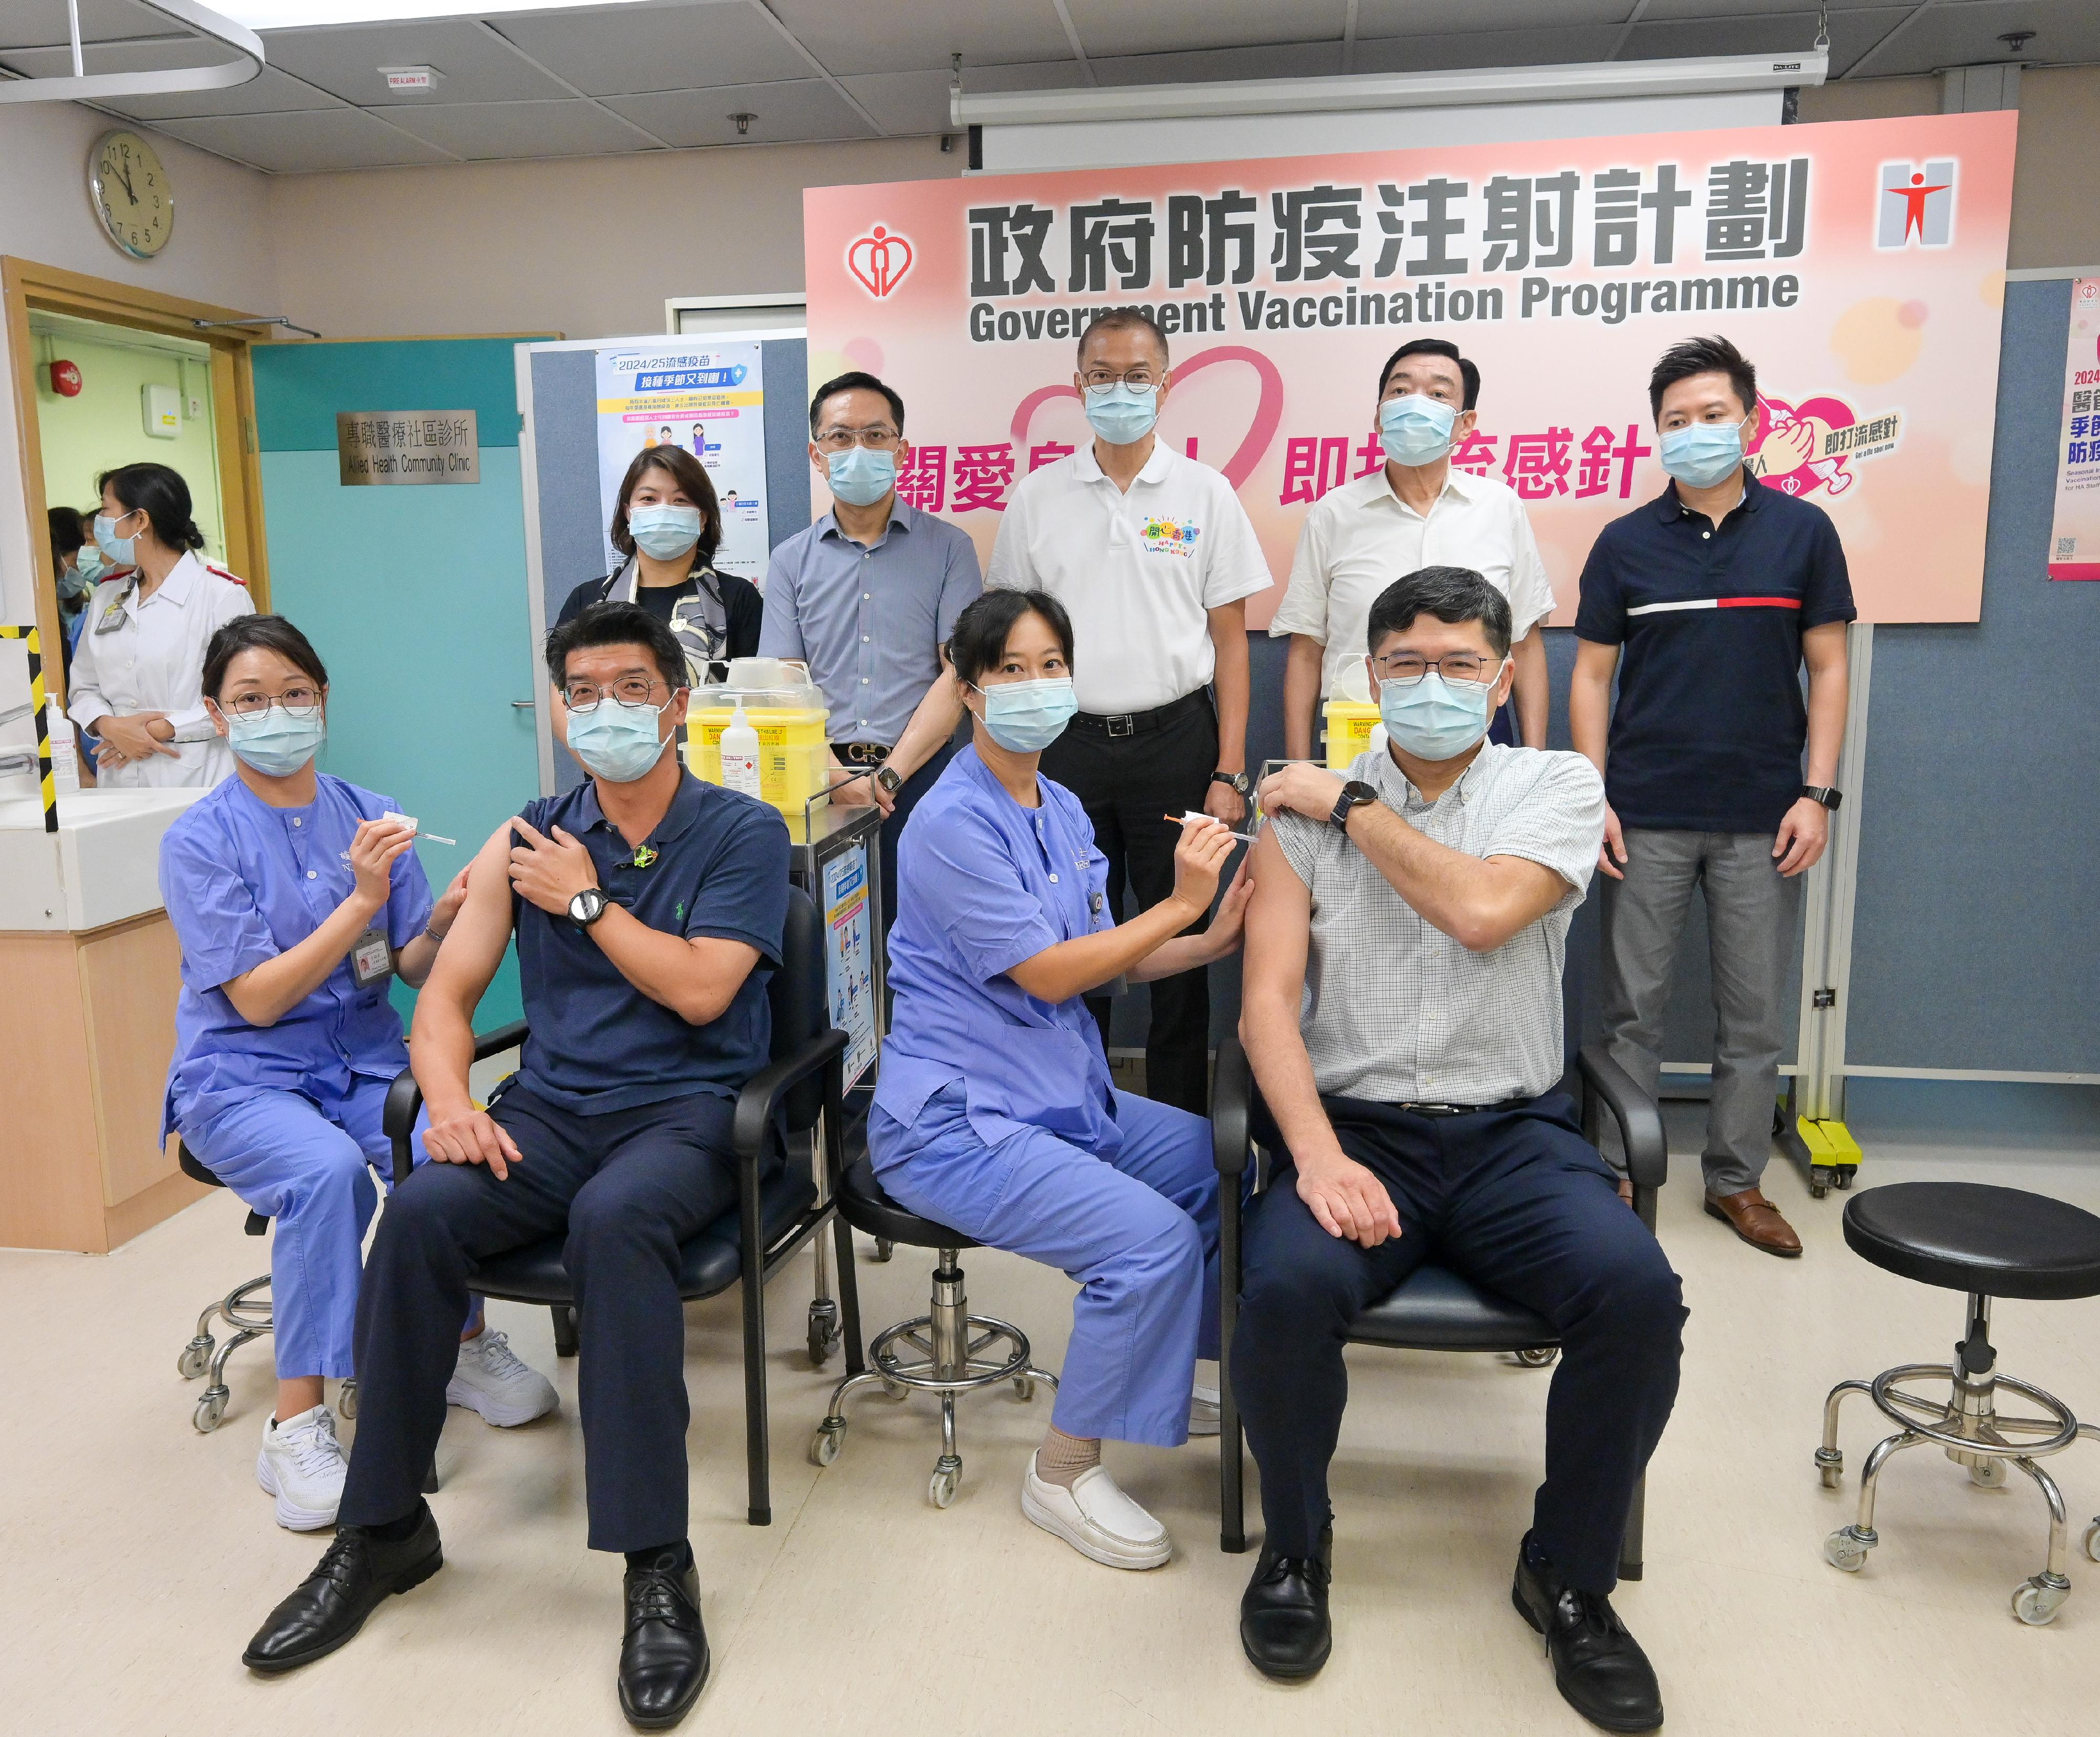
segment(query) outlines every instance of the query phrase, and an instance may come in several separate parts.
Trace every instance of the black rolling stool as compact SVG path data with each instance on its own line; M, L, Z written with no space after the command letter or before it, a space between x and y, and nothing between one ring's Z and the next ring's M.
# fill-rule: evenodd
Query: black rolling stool
M1826 1559L1846 1572L1858 1572L1878 1538L1873 1526L1877 1477L1893 1454L1926 1442L1936 1443L1983 1487L2002 1487L2008 1461L2036 1482L2050 1507L2048 1566L2013 1592L2012 1610L2021 1622L2040 1626L2053 1620L2069 1593L2067 1512L2058 1486L2036 1461L2064 1449L2082 1435L2100 1441L2100 1426L2080 1423L2066 1404L2037 1386L1997 1373L1988 1335L1993 1297L2062 1301L2100 1294L2100 1217L2045 1196L2006 1187L1965 1182L1914 1182L1877 1187L1852 1197L1844 1212L1844 1236L1852 1249L1872 1262L1908 1279L1967 1293L1966 1329L1951 1365L1912 1364L1890 1368L1870 1381L1840 1381L1826 1399L1823 1443L1815 1456L1825 1487L1838 1487L1844 1461L1837 1444L1840 1406L1848 1393L1864 1392L1899 1429L1869 1452L1862 1478L1858 1520L1825 1540ZM2001 1417L1994 1403L2001 1386L2040 1408L2042 1417ZM2087 1556L2100 1562L2100 1517L2083 1534ZM1905 1391L1907 1383L1948 1383L1946 1399Z
M864 1156L835 1181L833 1196L838 1212L855 1229L890 1243L938 1250L929 1315L893 1324L876 1337L869 1350L874 1369L849 1377L839 1384L810 1448L814 1463L826 1467L837 1459L847 1428L845 1403L854 1392L875 1385L899 1400L913 1390L936 1393L941 1399L942 1450L929 1485L929 1497L938 1509L951 1505L960 1485L962 1466L955 1438L955 1396L1011 1380L1022 1400L1031 1399L1037 1381L1057 1388L1057 1377L1031 1365L1029 1341L1017 1326L968 1312L959 1252L980 1245L952 1229L914 1214L888 1196ZM918 1350L922 1355L907 1362L898 1354L900 1344Z

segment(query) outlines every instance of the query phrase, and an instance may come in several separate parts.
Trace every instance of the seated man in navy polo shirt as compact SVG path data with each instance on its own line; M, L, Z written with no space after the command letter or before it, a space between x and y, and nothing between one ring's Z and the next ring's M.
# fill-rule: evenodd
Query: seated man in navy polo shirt
M731 1127L736 1092L767 1060L770 1030L765 980L780 960L790 851L784 822L770 806L693 779L669 749L687 709L684 657L666 626L638 606L595 605L549 634L546 655L565 740L593 778L560 796L535 801L484 844L470 872L468 895L415 1010L410 1058L429 1109L428 1164L394 1193L373 1243L355 1326L360 1420L333 1545L312 1576L275 1610L243 1657L258 1672L287 1671L343 1645L386 1595L416 1586L442 1566L439 1531L420 1491L441 1430L472 1262L567 1229L564 1261L577 1293L590 1547L626 1554L626 1616L618 1681L622 1710L639 1727L674 1725L698 1699L709 1664L687 1531L686 1391L677 1246L736 1204ZM480 1110L469 1092L473 1014L514 930L529 1034L518 1070Z

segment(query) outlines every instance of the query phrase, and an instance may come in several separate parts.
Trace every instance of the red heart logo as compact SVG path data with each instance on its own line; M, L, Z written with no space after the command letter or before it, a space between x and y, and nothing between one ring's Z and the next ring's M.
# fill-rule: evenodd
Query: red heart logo
M913 264L915 254L910 241L901 235L889 232L879 224L869 234L854 240L846 250L846 263L852 275L876 298L885 298L901 284Z

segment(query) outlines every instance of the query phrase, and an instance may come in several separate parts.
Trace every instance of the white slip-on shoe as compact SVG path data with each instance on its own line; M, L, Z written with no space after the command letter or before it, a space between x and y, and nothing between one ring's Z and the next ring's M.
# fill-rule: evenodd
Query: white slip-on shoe
M1215 1437L1221 1433L1222 1420L1219 1389L1197 1384L1193 1386L1188 1425L1188 1434L1192 1437Z
M559 1395L548 1379L526 1364L509 1349L506 1334L485 1327L479 1335L461 1342L456 1368L445 1391L448 1404L472 1408L492 1425L513 1428L556 1410Z
M1032 1456L1021 1494L1023 1514L1039 1527L1061 1538L1092 1560L1117 1568L1142 1571L1165 1564L1172 1554L1171 1540L1163 1526L1119 1488L1105 1467L1096 1465L1082 1473L1070 1489L1040 1478Z
M333 1414L324 1403L285 1421L267 1418L257 1465L257 1476L261 1489L275 1498L275 1518L280 1526L297 1531L323 1529L334 1525L346 1474L346 1456L337 1435Z

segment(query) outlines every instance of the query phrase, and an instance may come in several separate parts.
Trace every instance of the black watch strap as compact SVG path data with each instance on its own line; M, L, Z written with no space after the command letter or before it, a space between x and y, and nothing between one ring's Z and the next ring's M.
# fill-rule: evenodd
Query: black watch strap
M1244 772L1237 773L1217 771L1211 776L1211 782L1227 785L1244 798L1251 795L1253 787L1253 781L1249 775Z
M1816 786L1803 785L1801 792L1802 795L1816 802L1829 811L1834 811L1840 807L1842 799L1842 793L1834 786Z
M1377 793L1374 787L1363 780L1351 780L1345 784L1335 806L1329 818L1331 824L1346 833L1349 816L1355 809L1376 800Z

